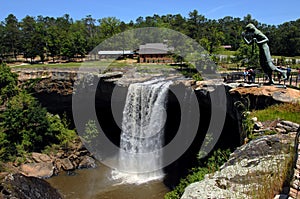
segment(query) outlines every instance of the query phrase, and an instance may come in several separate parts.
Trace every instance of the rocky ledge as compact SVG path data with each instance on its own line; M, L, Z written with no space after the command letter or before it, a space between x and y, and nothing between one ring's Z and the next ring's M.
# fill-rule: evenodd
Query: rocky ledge
M70 173L76 169L89 168L96 168L96 162L88 150L83 146L81 142L77 142L71 147L67 149L59 149L56 154L52 153L48 155L39 153L32 153L28 158L27 156L26 162L18 166L19 172L27 176L32 176L40 178L48 178L52 176L57 174L62 171L66 171Z
M241 84L238 85L234 84L228 84L228 86L233 88L230 91L231 96L237 100L248 97L251 103L252 108L261 109L266 107L267 106L272 105L277 103L281 103L292 102L290 103L300 102L300 90L295 89L291 88L288 88L283 85L262 86L254 84L253 85Z
M295 177L293 182L292 178L294 170L293 166L295 157L295 146L298 142L297 133L292 131L300 125L285 121L274 123L274 129L278 129L285 130L284 134L282 133L278 133L274 135L268 135L262 136L238 148L231 154L229 159L221 168L221 169L213 174L206 175L204 180L190 185L185 189L182 199L207 198L255 198L259 196L261 198L271 198L280 193L282 193L274 198L288 198L288 196L297 193L298 187L290 187L290 181L292 184L297 184L299 176ZM266 194L269 195L265 197L261 194ZM299 174L299 171L294 173Z

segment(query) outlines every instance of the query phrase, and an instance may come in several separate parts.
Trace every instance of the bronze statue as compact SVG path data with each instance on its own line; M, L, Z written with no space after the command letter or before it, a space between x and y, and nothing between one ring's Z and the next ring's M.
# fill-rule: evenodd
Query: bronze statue
M249 23L246 27L245 32L242 33L243 38L247 44L251 44L255 41L259 47L259 50L260 64L263 70L267 75L269 79L269 84L274 84L272 77L272 72L275 71L280 72L285 80L287 79L286 71L280 69L276 66L273 64L268 44L266 43L270 40L264 34L251 23Z

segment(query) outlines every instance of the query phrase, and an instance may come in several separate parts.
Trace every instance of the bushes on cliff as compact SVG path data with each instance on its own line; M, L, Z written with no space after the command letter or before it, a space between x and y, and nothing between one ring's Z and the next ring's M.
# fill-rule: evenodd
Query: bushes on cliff
M0 160L12 160L18 156L22 156L26 153L36 151L38 152L42 150L47 146L54 144L65 144L76 136L75 130L69 130L66 124L56 115L49 114L39 103L36 99L25 91L17 88L17 82L16 80L17 76L10 71L9 67L2 65L0 68L0 74L6 74L7 81L1 78L1 98L3 101L2 105L3 109L0 113ZM2 93L2 88L5 90Z
M166 199L177 199L181 198L182 194L183 194L186 187L192 183L197 182L203 180L206 174L212 173L218 170L219 170L220 166L224 164L228 159L230 154L230 150L228 149L224 150L220 149L214 151L212 155L203 163L202 163L197 167L191 169L190 173L186 177L181 179L179 184L171 191L167 193L164 197Z
M12 73L9 67L8 67L4 64L0 64L0 105L3 105L4 102L8 100L8 98L9 98L17 94L18 90L17 83L17 74Z
M7 146L5 147L7 155L20 155L24 152L31 151L36 151L41 150L44 146L46 144L53 142L51 132L48 132L49 124L46 118L47 111L42 108L32 96L24 92L20 92L15 96L10 99L7 103L6 107L1 117L3 129L3 134L5 135Z
M0 138L0 145L2 149L0 152L0 158L8 160L16 156L21 156L27 152L40 151L52 144L65 144L69 141L74 138L76 134L74 130L69 130L64 123L63 123L58 115L54 115L47 113L46 109L40 106L35 98L25 92L20 92L9 100L4 111L1 115L1 120L2 130Z

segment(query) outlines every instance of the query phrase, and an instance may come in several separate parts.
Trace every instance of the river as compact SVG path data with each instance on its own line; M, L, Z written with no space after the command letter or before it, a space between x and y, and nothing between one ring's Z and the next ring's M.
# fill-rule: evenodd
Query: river
M61 194L67 199L162 199L169 190L164 184L161 180L151 181L146 183L140 184L129 184L123 183L119 180L114 180L112 176L112 169L111 169L100 163L99 163L97 168L93 169L87 169L75 170L75 175L69 175L63 172L58 175L48 179L47 180L54 188L58 189Z

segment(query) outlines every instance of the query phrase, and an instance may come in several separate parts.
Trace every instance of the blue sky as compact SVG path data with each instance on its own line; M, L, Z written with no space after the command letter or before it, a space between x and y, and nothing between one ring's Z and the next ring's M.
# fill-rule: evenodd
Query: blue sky
M251 14L253 18L262 23L273 25L277 25L300 18L300 0L284 0L286 1L273 0L193 0L110 0L102 1L104 0L0 0L0 21L4 21L8 14L13 14L20 20L27 15L36 17L37 15L58 17L68 13L73 19L81 19L91 14L93 18L98 19L105 17L113 16L123 21L128 22L131 20L135 21L140 16L144 17L149 16L153 16L153 14L163 15L168 14L180 14L185 17L188 17L188 13L196 9L201 14L210 19L219 19L227 16L238 17L242 18L248 14Z

